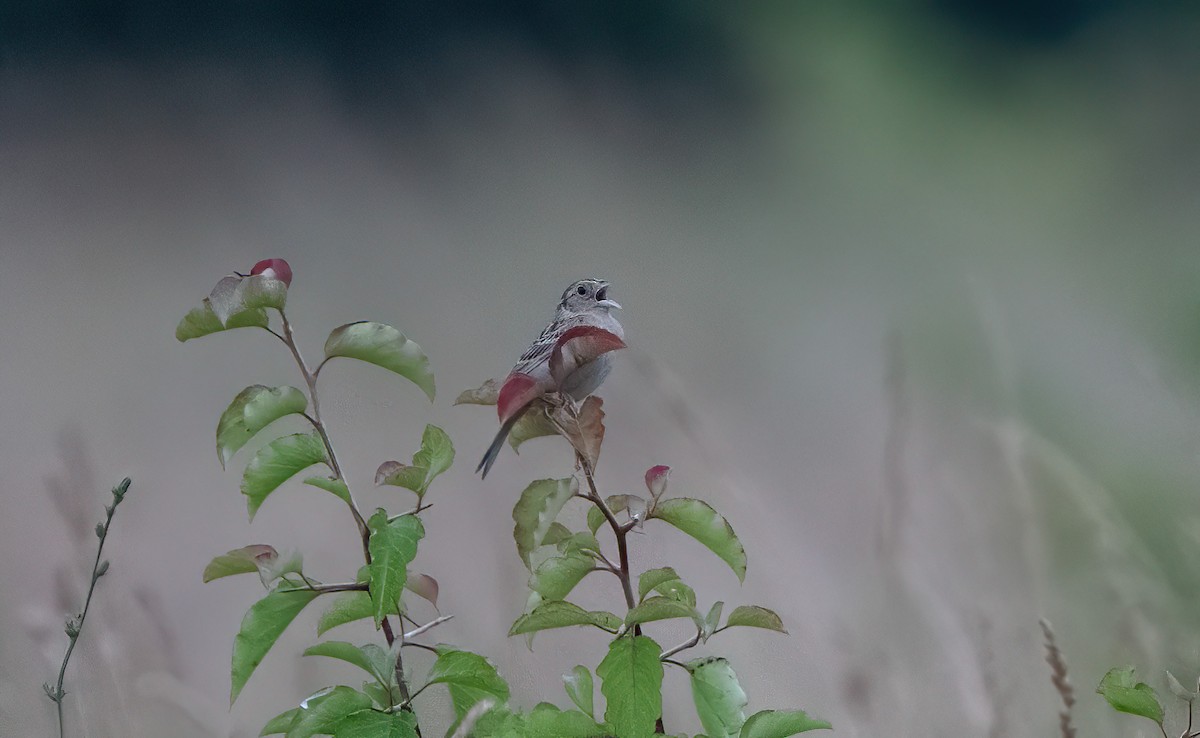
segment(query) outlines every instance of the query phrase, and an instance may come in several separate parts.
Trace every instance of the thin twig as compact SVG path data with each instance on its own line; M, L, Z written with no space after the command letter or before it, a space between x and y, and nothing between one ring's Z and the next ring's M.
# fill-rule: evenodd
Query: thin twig
M67 618L65 630L69 638L69 643L59 670L56 686L52 689L48 682L43 685L46 694L56 705L60 738L64 738L65 734L63 707L63 698L66 693L63 688L67 666L79 638L88 613L97 582L108 572L109 563L101 560L102 553L117 506L122 502L131 483L130 478L126 478L112 490L113 502L105 507L106 517L104 522L95 526L99 542L93 565L90 582L83 609L79 614Z
M452 614L440 616L439 617L404 634L407 643L407 640L422 634L435 627L454 618Z
M675 646L663 652L660 656L660 661L668 661L670 657L682 651L698 645L702 637L702 633L698 629L696 634L686 641Z

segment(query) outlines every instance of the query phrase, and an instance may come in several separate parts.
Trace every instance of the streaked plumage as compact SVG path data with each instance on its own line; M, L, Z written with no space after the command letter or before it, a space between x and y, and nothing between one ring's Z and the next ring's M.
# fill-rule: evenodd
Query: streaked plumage
M602 280L586 279L574 283L564 291L553 320L521 356L502 386L497 407L502 426L476 469L486 477L512 427L535 399L549 392L562 391L577 401L595 392L611 370L610 350L623 347L624 330L610 310L621 306L607 297L608 283Z

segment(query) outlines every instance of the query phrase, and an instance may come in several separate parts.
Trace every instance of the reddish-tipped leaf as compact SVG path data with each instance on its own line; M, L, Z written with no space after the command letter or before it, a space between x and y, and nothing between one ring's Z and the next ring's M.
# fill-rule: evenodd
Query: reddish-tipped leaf
M535 379L530 375L518 372L513 372L506 379L499 392L497 403L497 410L500 422L505 423L542 393Z
M557 340L549 361L550 372L556 382L560 382L577 368L611 351L625 348L626 344L621 338L611 332L595 326L581 325L569 329Z
M280 258L272 258L259 261L251 268L250 275L257 275L262 274L268 277L277 279L283 282L290 288L292 280L292 271L287 261Z

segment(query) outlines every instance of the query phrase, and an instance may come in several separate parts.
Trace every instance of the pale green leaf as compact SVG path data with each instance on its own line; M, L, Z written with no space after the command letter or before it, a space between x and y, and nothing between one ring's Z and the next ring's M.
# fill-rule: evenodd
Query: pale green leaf
M222 331L245 327L267 327L269 318L263 309L245 310L231 315L224 324L213 310L209 298L204 298L202 306L189 311L176 327L176 337L178 341L183 342Z
M559 546L573 535L567 527L557 521L552 523L541 544L547 546L552 545Z
M303 393L293 387L287 386L273 388L262 385L252 385L242 390L221 415L216 432L216 447L219 459L223 467L252 437L272 422L289 414L303 413L307 407L307 401Z
M801 710L764 710L753 715L743 724L739 738L785 738L812 730L823 729L832 730L832 725L827 721L812 717Z
M694 608L686 603L669 597L658 596L649 598L628 611L625 621L626 625L631 627L638 624L673 618L691 618L698 621L699 617Z
M447 684L456 715L460 720L480 699L491 698L501 705L509 699L509 687L491 663L484 657L474 653L441 646L437 659L429 672L427 684Z
M594 567L595 563L591 557L581 553L575 553L562 556L551 557L540 564L531 575L529 582L530 588L539 593L546 600L563 600L574 588Z
M333 738L417 738L417 721L414 713L403 710L391 713L386 713L371 709L363 709L348 715L332 727Z
M600 553L600 546L595 536L588 532L571 533L568 537L557 542L558 549L562 554L582 553L592 556ZM548 544L552 542L549 535L543 543Z
M740 581L744 580L746 569L746 556L744 548L728 522L709 505L699 500L687 498L672 498L659 501L651 516L669 523L694 538L707 547L730 566Z
M594 687L591 673L585 666L577 665L568 673L563 675L563 679L565 690L572 702L590 717L594 717Z
M1137 681L1133 666L1113 668L1105 674L1097 690L1115 710L1126 713L1146 717L1161 725L1164 715L1164 711L1153 689L1146 683Z
M296 717L300 713L300 708L296 707L286 711L276 716L267 722L262 729L259 735L263 736L279 734L283 734L287 732Z
M423 434L421 448L413 457L411 466L395 461L384 462L377 470L375 480L376 485L390 485L402 487L415 492L422 499L433 479L449 468L455 456L454 448L447 434L437 426L427 425Z
M287 734L287 738L310 738L317 735L327 735L332 734L334 727L349 715L371 707L371 699L363 693L350 687L340 685L322 690L304 700Z
M338 596L319 618L317 627L318 635L322 635L333 627L362 619L372 618L374 614L374 606L369 595L366 591L351 591ZM394 607L386 614L393 615L399 615L399 607Z
M521 445L527 441L542 437L559 435L559 430L550 419L551 407L543 400L539 398L533 401L528 408L514 424L508 436L508 442L514 452L518 452Z
M595 671L601 682L601 690L606 699L605 720L620 738L644 738L653 735L656 721L662 713L661 687L664 669L659 658L661 647L651 639L644 636L624 636L613 640L605 657Z
M335 641L327 641L311 646L303 652L302 656L323 656L347 662L364 670L383 685L391 684L394 672L394 665L390 655L378 645L372 644L357 646L347 642Z
M303 479L303 483L329 492L346 502L351 504L351 495L348 486L345 481L333 477L325 476L314 476Z
M424 535L424 527L417 516L402 516L389 523L387 511L380 509L368 521L370 536L368 548L371 554L369 589L377 629L385 617L398 607L399 601L407 579L407 567L416 556L418 542Z
M724 627L726 628L738 626L754 627L772 630L786 634L787 632L780 618L774 611L758 606L748 606L744 605L736 608L730 613Z
M434 377L427 358L417 343L408 339L398 330L385 324L364 321L347 324L333 330L325 343L326 360L338 357L347 357L374 364L394 372L410 380L425 392L431 401L435 398L435 388Z
M315 464L328 463L325 448L319 436L314 433L289 435L277 439L259 450L247 466L243 475L241 491L247 498L249 513L252 519L266 497L288 479L304 469Z
M593 718L577 710L560 710L557 706L546 703L540 703L526 717L523 729L511 738L599 738L610 734L597 724Z
M557 628L579 625L593 625L609 632L615 632L622 622L620 618L610 612L600 611L586 611L574 604L564 601L549 601L538 605L530 612L523 615L515 621L509 632L510 636Z
M587 526L594 536L605 523L606 519L601 510L597 507L593 506L587 510Z
M730 738L738 735L746 719L743 711L748 701L735 672L724 658L708 657L688 662L694 701L701 722L709 738Z
M259 274L242 278L236 290L236 300L240 303L239 307L243 310L273 308L281 311L286 306L287 290L286 283L278 279Z
M519 500L513 509L512 516L515 522L514 536L519 554L527 567L530 567L530 554L543 543L559 512L578 490L578 480L572 477L565 479L546 479L533 482L522 493Z
M718 629L720 619L724 605L723 601L718 601L713 604L705 618L701 627L702 639L705 643L710 636Z
M671 567L661 567L663 568L652 569L642 573L638 579L639 601L645 598L648 593L654 590L662 584L671 581L680 579L679 574Z
M277 589L255 603L243 618L240 629L234 640L231 674L231 705L254 671L278 638L299 612L317 596L317 592L305 590L281 590Z
M274 547L264 544L255 544L236 549L214 558L206 567L203 573L203 581L207 583L216 579L237 574L259 572L260 566L274 560L278 557L278 552Z

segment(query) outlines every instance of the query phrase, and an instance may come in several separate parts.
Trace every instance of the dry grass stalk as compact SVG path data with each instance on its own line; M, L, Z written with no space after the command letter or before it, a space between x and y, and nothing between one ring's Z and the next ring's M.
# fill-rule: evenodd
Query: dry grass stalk
M1051 680L1062 701L1063 707L1059 712L1059 726L1061 738L1075 738L1076 732L1071 723L1071 710L1075 702L1074 691L1069 678L1068 668L1062 653L1056 644L1054 633L1050 624L1046 619L1042 618L1039 622L1044 636L1045 659L1051 668Z

